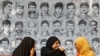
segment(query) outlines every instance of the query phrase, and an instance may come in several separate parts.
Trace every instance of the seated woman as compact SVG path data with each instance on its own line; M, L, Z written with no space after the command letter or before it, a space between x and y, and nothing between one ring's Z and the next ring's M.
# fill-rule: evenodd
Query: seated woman
M88 41L85 37L78 37L75 41L75 46L77 50L77 56L95 56L95 54L93 50L90 46L90 45Z
M12 55L13 56L36 56L35 45L35 40L30 37L25 37L20 44L14 51Z
M46 46L41 48L41 56L66 56L64 52L66 50L64 48L60 47L60 41L57 37L53 36L49 38L46 43Z

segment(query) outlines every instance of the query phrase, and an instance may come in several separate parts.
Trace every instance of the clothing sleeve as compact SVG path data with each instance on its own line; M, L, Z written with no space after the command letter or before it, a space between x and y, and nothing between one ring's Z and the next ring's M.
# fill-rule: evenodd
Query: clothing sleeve
M56 55L60 54L60 50L58 49L56 50L46 50L47 54L48 55L52 56L56 56Z
M46 56L45 47L42 47L41 50L41 56Z
M63 50L61 53L61 56L66 56L65 52Z

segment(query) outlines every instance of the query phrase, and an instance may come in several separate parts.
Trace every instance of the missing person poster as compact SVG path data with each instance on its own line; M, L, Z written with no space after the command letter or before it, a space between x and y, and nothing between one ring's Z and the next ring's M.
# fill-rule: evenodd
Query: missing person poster
M11 56L13 52L18 46L21 42L25 36L28 36L34 39L35 39L36 43L35 45L36 49L37 56L41 56L40 53L41 48L46 45L46 42L50 36L56 36L61 42L61 47L62 45L65 49L66 48L65 52L67 56L76 56L77 51L76 50L74 40L79 36L83 36L87 38L90 44L96 55L96 56L100 56L100 0L0 0L0 55L6 55Z

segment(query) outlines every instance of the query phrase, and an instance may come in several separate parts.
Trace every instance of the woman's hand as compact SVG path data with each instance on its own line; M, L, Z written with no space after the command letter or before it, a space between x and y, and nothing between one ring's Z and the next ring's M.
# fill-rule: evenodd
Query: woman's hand
M32 48L30 51L30 56L34 56L35 52L35 48Z
M63 47L59 47L60 51L65 51L65 48Z

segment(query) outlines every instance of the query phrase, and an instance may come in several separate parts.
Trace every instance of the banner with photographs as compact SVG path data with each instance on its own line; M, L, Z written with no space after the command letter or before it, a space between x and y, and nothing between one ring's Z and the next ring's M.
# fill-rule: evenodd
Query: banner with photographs
M61 46L65 47L67 49L66 54L68 56L76 56L76 50L74 44L74 40L79 36L84 36L88 39L91 46L95 52L96 56L100 56L100 13L100 0L0 0L0 54L4 54L10 56L16 47L18 46L25 36L29 36L36 40L36 48L37 56L41 56L40 53L40 51L41 47L45 46L45 44L47 40L50 36L56 36L60 39L61 43Z

